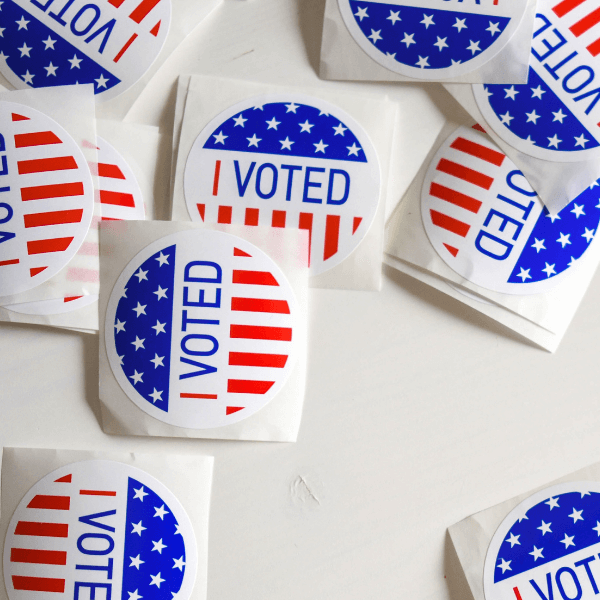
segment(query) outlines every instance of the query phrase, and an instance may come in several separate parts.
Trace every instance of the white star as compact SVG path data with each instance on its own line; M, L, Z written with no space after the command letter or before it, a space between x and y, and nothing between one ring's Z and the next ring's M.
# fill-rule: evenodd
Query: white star
M160 555L161 553L162 555L162 550L167 547L162 541L162 537L158 542L152 541L154 547L153 547L152 551L158 551Z
M548 138L549 142L549 147L553 147L558 148L558 144L562 142L562 140L560 140L556 134L551 138Z
M571 259L569 263L568 264L569 268L570 266L571 268L576 261L572 255L571 258Z
M500 32L499 25L499 23L492 23L490 20L489 25L489 27L485 29L487 32L488 30L493 37L495 34Z
M258 147L258 143L263 139L257 137L255 133L252 137L253 138L247 138L247 139L249 143L249 147L252 146L259 148Z
M165 264L169 265L168 261L169 255L164 255L161 251L158 257L154 258L159 262L159 267L164 265Z
M560 121L561 125L567 116L567 115L562 112L562 109L558 109L560 110L552 113L554 117L553 122L556 121Z
M473 56L476 52L481 52L481 50L479 46L480 41L474 42L470 39L470 44L466 49L471 51Z
M535 141L532 139L530 135L528 135L527 139L525 141L531 144L535 145Z
M0 37L4 37L3 34L3 33L6 28L0 28Z
M138 589L137 589L133 592L126 592L130 595L129 596L128 600L140 600L144 597L138 594Z
M282 144L281 150L286 149L291 151L291 145L296 142L289 140L289 136L288 138L287 136L285 140L280 140L281 146Z
M571 244L570 239L570 234L566 234L566 235L561 232L560 231L560 236L558 240L555 240L559 243L560 243L563 249L566 245Z
M144 491L144 489L143 485L138 489L133 488L135 493L133 499L140 499L141 503L145 499L143 498L149 494Z
M312 144L315 146L315 153L320 152L325 153L325 148L328 147L328 144L324 144L322 139L320 142L316 144Z
M484 86L484 93L485 93L487 98L491 97L493 94L494 93L490 92L488 87L486 86ZM459 62L460 64L460 61Z
M530 269L525 270L521 266L520 271L520 273L516 276L521 278L523 283L529 278L532 278L530 274Z
M583 148L585 148L585 144L590 141L583 135L582 133L580 137L576 137L574 138L576 142L575 146L580 146Z
M433 45L438 47L440 51L442 51L444 47L445 48L449 47L447 43L446 44L447 37L443 38L443 39L438 36L436 36L437 38L437 42L433 44Z
M421 57L419 54L419 59L416 64L416 66L420 66L418 67L423 68L430 66L428 62L428 57Z
M296 115L296 111L299 107L299 105L297 105L293 102L287 105L286 106L286 113L292 112Z
M115 324L116 332L114 333L118 333L122 331L125 331L125 326L126 322L125 321L121 322L118 318Z
M533 122L535 126L537 123L537 121L540 117L541 116L536 114L535 108L531 113L526 113L527 117L528 117L527 122Z
M157 401L162 401L162 395L163 391L157 391L156 388L153 388L153 393L149 394L149 395L153 400L154 405Z
M589 189L594 189L592 188L596 187L600 186L600 178L593 183L592 184Z
M600 521L597 521L597 525L595 527L591 528L596 531L599 537L600 537Z
M514 85L509 88L504 89L506 96L505 94L505 99L510 97L513 101L514 100L516 99L516 95L521 92L515 90L515 89Z
M154 328L157 336L160 332L166 333L165 329L166 323L160 323L157 319L157 322L155 326L152 326L153 330Z
M581 235L583 236L581 237L585 237L587 242L589 243L594 237L594 230L588 230L586 227L585 229L585 233Z
M154 359L151 359L150 362L154 363L155 369L159 366L164 366L163 361L165 357L164 356L160 357L155 353L155 355Z
M49 35L48 38L49 39L41 41L45 44L45 50L49 49L53 49L54 51L54 44L55 44L57 40L53 40Z
M511 536L505 541L511 544L511 548L514 547L515 544L520 545L519 539L520 537L520 535L515 536L515 535L511 533Z
M394 59L395 59L396 55L396 53L393 53L393 54L389 52L386 52L386 56L391 58Z
M558 214L554 214L548 213L546 216L546 217L551 219L551 220L553 224L555 220L561 220L561 218Z
M181 525L177 524L176 523L176 527L174 535L183 535L181 531Z
M144 343L145 339L140 340L138 336L136 334L136 339L134 342L130 342L135 346L137 352L140 348L144 348L145 349Z
M183 571L183 568L186 564L183 559L183 555L180 559L173 559L175 564L174 564L173 568L176 568L180 570L181 571Z
M512 570L510 566L510 563L513 561L506 561L503 559L501 559L501 564L499 565L497 565L497 567L502 569L502 573L503 573L507 570Z
M424 14L423 17L424 17L422 21L420 23L425 25L425 26L427 30L430 25L435 25L433 18L434 15L429 15L429 16Z
M537 549L535 545L534 544L533 551L529 553L529 554L533 556L535 562L539 558L544 558L542 553L543 549L544 548Z
M510 127L510 122L515 118L511 116L509 112L507 112L503 115L499 115L501 116L501 122L506 125Z
M124 365L123 360L123 359L125 355L118 355L119 363L122 367Z
M133 385L135 385L140 382L143 382L142 378L143 374L144 373L138 373L137 370L134 370L134 374L135 375L129 376L132 380L133 378Z
M268 125L268 129L273 129L277 130L279 124L281 124L281 122L279 122L273 117L271 121L266 121L267 125Z
M582 498L587 495L591 495L592 494L588 491L584 491L586 492L580 492L581 498Z
M163 298L167 298L167 294L168 288L164 288L164 289L159 285L157 290L153 293L157 295L157 299L158 301Z
M105 88L107 87L106 84L109 80L104 78L103 74L101 74L101 76L97 79L93 80L98 84L98 88L102 88L101 87Z
M135 313L136 312L138 319L140 315L143 314L145 315L145 309L147 305L141 305L139 301L138 300L137 307L132 309Z
M455 23L452 27L453 27L457 28L459 33L463 30L461 29L467 28L467 25L465 24L466 18L464 19L460 19L456 18L456 22Z
M548 278L552 275L556 275L555 266L555 264L550 265L546 261L545 265L546 265L544 269L541 271L545 272Z
M29 21L25 20L24 16L23 15L19 21L16 21L16 23L19 27L18 26L18 30L25 29L27 30L27 26L29 23Z
M340 135L344 136L344 134L347 129L341 124L343 123L339 123L339 125L335 127L333 127L335 134L336 135Z
M580 205L574 204L574 207L570 212L574 213L577 219L580 216L585 216L584 207L584 205Z
M369 16L367 12L367 8L361 8L357 7L357 13L353 14L362 21L364 18L368 18Z
M26 56L30 57L30 53L29 52L32 48L33 47L29 47L24 43L22 47L21 48L17 48L21 53L21 57Z
M136 273L135 274L136 277L138 277L138 283L139 283L143 280L147 280L146 274L147 276L148 271L145 271L140 267L139 271Z
M43 68L47 71L47 76L53 75L51 76L56 76L56 71L58 68L58 66L54 66L51 61L51 63L46 67Z
M129 557L131 561L129 567L135 567L138 571L140 566L140 565L145 563L145 561L142 561L140 557L142 555L138 554L137 557Z
M155 585L159 588L160 588L160 584L165 581L165 580L161 578L161 574L160 571L157 575L153 576L151 574L151 581L150 585Z
M378 41L382 39L382 37L380 34L381 30L374 31L376 30L371 29L371 34L367 38L371 39L374 44Z
M220 131L217 135L213 135L213 136L215 139L215 144L223 144L224 146L225 139L229 138L221 132Z
M550 511L551 510L555 507L559 507L558 500L558 498L551 497L548 501L544 502L549 506Z
M6 61L7 58L9 58L9 56L4 54L1 50L0 52L0 59Z
M542 533L543 536L547 533L552 533L551 528L551 523L545 523L542 519L541 526L536 529L540 530Z
M314 125L309 123L307 119L305 122L306 123L299 123L299 124L301 128L301 132L306 132L311 133L311 129Z
M81 63L83 59L79 59L75 54L74 57L72 59L68 59L68 62L71 63L71 69L76 68L80 69L80 63Z
M247 120L241 114L237 117L234 117L233 120L235 122L235 126L241 126L243 129L244 125L244 124Z
M573 523L575 524L578 520L584 520L582 516L581 515L583 511L582 509L578 511L574 508L573 507L573 512L568 516L573 519Z
M531 88L532 94L532 98L535 98L542 99L542 95L547 92L546 91L542 89L541 85L537 85L539 86L536 88Z
M131 524L133 528L131 532L131 534L136 533L141 537L142 531L147 529L142 525L142 521L140 519L140 522L136 524L133 523Z
M353 143L353 145L347 148L349 152L348 156L353 155L358 156L358 152L360 149L360 147L355 144L357 143Z
M535 241L532 245L536 250L538 254L540 250L542 250L546 249L544 243L545 239L539 240L535 238L534 237Z
M558 540L562 543L565 544L565 550L570 546L572 545L575 546L574 541L573 543L574 536L568 536L565 532L565 538L562 540Z
M394 12L390 10L390 16L386 19L392 21L392 23L394 26L396 22L400 20L401 22L401 19L399 15L400 11Z
M263 111L263 106L262 104L258 104L253 107L253 110L259 110Z
M160 507L153 507L155 508L155 512L154 517L158 517L162 520L164 520L164 516L170 512L165 509L164 504Z
M400 41L402 42L400 43L405 43L406 47L409 48L411 44L417 44L414 40L414 35L416 34L410 34L404 33L404 39Z

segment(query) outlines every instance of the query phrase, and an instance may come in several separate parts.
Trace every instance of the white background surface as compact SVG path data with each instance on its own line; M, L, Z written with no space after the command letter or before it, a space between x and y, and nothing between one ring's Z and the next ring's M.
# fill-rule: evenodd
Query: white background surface
M98 427L98 337L19 325L0 325L0 443L4 445L212 454L215 462L209 548L209 598L215 600L333 600L448 599L467 598L448 583L446 527L465 516L600 459L600 419L598 382L600 277L595 279L556 356L535 348L461 304L420 283L386 268L382 293L312 290L307 393L302 426L297 444L164 440L105 436ZM177 72L199 72L298 84L316 84L323 0L228 0L202 24L167 63L137 104L130 118L168 127L174 96L174 83ZM452 99L438 86L320 83L390 94L403 108L400 134L412 140L395 159L399 190L408 184L441 124L441 111L453 111Z

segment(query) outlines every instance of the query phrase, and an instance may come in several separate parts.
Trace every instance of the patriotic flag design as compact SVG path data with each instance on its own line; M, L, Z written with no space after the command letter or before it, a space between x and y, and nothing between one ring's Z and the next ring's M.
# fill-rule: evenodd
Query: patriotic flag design
M84 461L55 471L36 484L23 499L12 518L5 544L4 561L5 581L10 600L98 597L126 600L188 598L195 574L195 542L190 523L180 504L162 484L142 471L123 464L110 461Z
M198 137L189 156L184 177L185 196L191 219L212 223L237 223L251 226L292 227L309 231L311 274L318 274L336 266L356 248L366 233L375 215L379 198L379 166L370 142L356 124L334 107L317 100L290 96L286 101L269 101L270 97L260 97L241 103L213 121Z
M42 1L4 0L0 13L0 69L13 85L20 88L83 84L93 84L95 93L104 99L114 97L129 87L139 79L156 58L165 40L170 18L170 0L109 0L101 4L87 3L82 0L46 0Z
M79 148L66 132L56 123L41 113L19 104L3 102L0 108L3 134L0 138L0 158L2 165L0 176L0 201L4 207L0 251L0 268L2 272L0 295L13 294L30 289L52 277L70 261L79 249L90 226L93 210L93 197L91 177L88 166Z
M122 274L111 295L106 318L107 349L112 370L124 391L138 406L156 418L175 425L197 428L216 427L245 418L261 408L274 397L286 381L293 363L296 311L293 293L283 274L273 262L257 248L233 236L208 230L198 231L193 230L163 238L136 257Z

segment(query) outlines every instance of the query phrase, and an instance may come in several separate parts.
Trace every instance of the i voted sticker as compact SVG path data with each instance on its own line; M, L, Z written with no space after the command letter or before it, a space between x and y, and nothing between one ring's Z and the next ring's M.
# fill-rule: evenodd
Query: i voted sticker
M479 68L499 53L510 40L522 21L527 5L527 0L369 0L339 0L339 7L346 26L354 39L367 54L381 65L394 72L418 79L437 80L467 74Z
M79 147L64 129L44 114L26 106L10 102L0 102L0 109L0 220L0 296L16 294L31 289L53 277L66 266L79 249L89 229L93 213L94 195L89 167Z
M298 94L273 94L249 99L229 108L210 122L195 141L187 160L184 176L184 191L189 215L196 221L297 228L308 230L310 239L310 275L320 274L339 264L353 252L365 236L375 217L380 195L380 169L375 151L365 132L352 118L333 105L318 99Z
M519 504L504 520L495 533L488 549L484 569L484 591L486 600L580 600L593 597L599 593L600 579L600 484L596 482L570 482L557 485L538 492Z
M0 16L0 72L17 88L57 86L79 84L93 84L96 97L103 101L119 95L141 78L158 56L167 36L171 14L170 0L109 0L105 2L91 3L84 0L3 0Z
M25 600L63 597L78 600L98 598L132 600L151 598L158 600L189 599L193 591L197 568L197 552L194 532L188 516L178 500L163 484L140 469L114 461L90 460L71 464L56 470L43 478L26 493L12 516L5 541L3 562L5 586L10 600Z
M460 127L442 144L428 168L422 189L421 202L422 219L430 242L447 265L470 282L493 291L511 294L534 294L546 292L562 281L588 249L594 238L600 221L600 182L595 183L569 204L557 215L550 214L514 163L497 148L490 138L476 128Z
M521 85L475 85L473 89L477 103L484 117L497 135L522 153L547 161L576 162L600 158L600 23L597 0L540 0L535 21L528 83Z
M255 246L235 236L211 230L191 230L170 235L153 242L134 258L119 277L109 299L105 323L106 348L112 371L124 392L140 408L155 418L176 426L200 429L219 427L242 420L264 407L281 389L289 376L297 351L299 309L293 291L284 274L270 258Z

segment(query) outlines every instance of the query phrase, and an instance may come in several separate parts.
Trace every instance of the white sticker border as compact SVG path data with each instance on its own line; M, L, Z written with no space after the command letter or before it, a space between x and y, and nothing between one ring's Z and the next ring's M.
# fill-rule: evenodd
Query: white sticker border
M94 294L89 295L84 295L74 300L67 302L62 298L31 302L7 305L1 307L5 309L18 314L37 316L49 316L69 313L84 308L93 304L98 301L99 296Z

